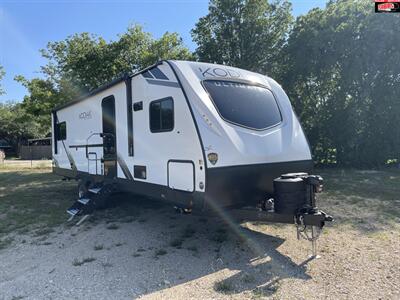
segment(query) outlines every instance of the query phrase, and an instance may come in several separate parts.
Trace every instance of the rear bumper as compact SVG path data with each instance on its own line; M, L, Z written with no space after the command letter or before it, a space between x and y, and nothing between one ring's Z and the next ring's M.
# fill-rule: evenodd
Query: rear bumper
M252 206L257 204L268 197L273 195L273 180L282 174L287 173L302 172L311 173L313 166L313 160L303 160L301 161L281 162L277 163L257 164L237 166L225 167L208 168L206 176L207 184L205 194L205 208L214 210L218 208L231 207Z

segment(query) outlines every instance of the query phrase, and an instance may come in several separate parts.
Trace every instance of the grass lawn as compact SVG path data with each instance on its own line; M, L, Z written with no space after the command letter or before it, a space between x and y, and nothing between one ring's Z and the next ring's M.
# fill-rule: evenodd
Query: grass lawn
M62 181L60 177L52 175L50 165L45 162L40 162L30 169L30 163L21 164L1 165L0 170L0 237L9 241L12 234L25 234L29 233L36 236L45 235L51 231L53 227L64 223L66 219L65 209L71 204L76 195L75 191L76 181Z
M51 232L54 227L65 223L67 218L65 210L71 205L76 196L76 181L62 181L60 177L53 175L49 164L44 162L37 162L32 169L29 161L24 164L11 164L0 165L0 248L12 243L13 236L17 234L29 234L35 236L45 235ZM332 169L321 169L315 171L324 177L325 192L319 196L319 206L335 218L335 226L349 226L367 232L374 232L398 225L400 218L400 170L374 171L367 171ZM100 212L94 219L105 215L109 218L114 218L129 217L126 213L132 213L131 217L137 217L137 207L129 207L129 203L122 203L122 207L109 211Z
M374 171L331 169L322 169L315 172L322 175L324 179L324 192L320 195L319 203L322 208L335 217L335 226L344 226L348 225L362 231L372 232L387 229L399 225L400 219L400 170L396 169L391 169L383 171Z

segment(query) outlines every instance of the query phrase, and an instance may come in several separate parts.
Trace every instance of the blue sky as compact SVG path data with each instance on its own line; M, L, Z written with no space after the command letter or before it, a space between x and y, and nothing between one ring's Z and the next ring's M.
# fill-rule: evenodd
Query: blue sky
M186 46L193 50L197 47L192 41L190 31L199 18L207 14L208 0L167 1L157 0L142 1L128 0L104 1L100 0L94 1L60 0L56 1L46 0L0 0L0 64L4 66L6 75L1 84L6 91L5 95L0 96L0 103L9 100L21 101L27 92L21 85L13 80L15 75L23 75L28 78L41 77L40 66L46 63L39 53L39 49L44 49L48 41L55 41L64 39L69 35L80 32L88 32L100 35L107 40L115 40L119 33L123 33L130 24L138 23L144 26L145 30L152 33L154 37L159 37L166 31L177 32L181 35ZM315 7L324 7L326 0L293 0L293 14L297 16L305 13Z

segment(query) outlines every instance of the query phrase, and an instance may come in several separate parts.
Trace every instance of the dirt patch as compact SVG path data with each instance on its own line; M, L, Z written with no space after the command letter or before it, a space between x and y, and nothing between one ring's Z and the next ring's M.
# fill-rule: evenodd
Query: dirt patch
M390 203L399 202L400 186L393 182L399 179L399 173L383 172L381 179L375 179L376 174L347 171L324 171L327 190L320 202L322 207L337 218L339 213L349 212L339 218L339 222L325 228L318 245L321 258L309 261L307 256L312 253L310 244L305 241L297 241L294 227L287 225L271 225L247 222L240 225L226 224L220 220L188 215L176 215L172 208L146 199L122 194L115 197L115 207L95 213L79 227L66 225L67 217L64 212L69 203L62 195L75 195L75 185L63 182L60 186L57 178L41 171L24 173L19 177L15 175L16 185L10 189L24 199L12 201L12 195L0 196L0 203L2 214L9 225L2 234L1 240L8 239L0 251L0 299L26 298L31 299L62 298L66 299L86 297L92 299L130 299L134 298L153 299L297 299L400 299L400 227L395 221L399 216L396 208L389 212ZM40 199L33 195L39 194L40 187L53 194L54 199L61 199L54 208L53 216L46 219ZM26 222L27 231L22 234L12 221L10 216L23 208L28 211L29 221L36 216L43 216L34 222ZM0 171L0 179L11 180ZM352 197L360 197L359 203L351 201ZM359 222L367 216L365 223ZM372 191L380 187L381 191ZM379 216L387 214L385 219Z

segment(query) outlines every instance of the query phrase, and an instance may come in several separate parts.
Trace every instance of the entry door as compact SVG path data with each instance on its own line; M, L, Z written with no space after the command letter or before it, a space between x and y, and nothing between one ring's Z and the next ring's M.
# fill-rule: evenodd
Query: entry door
M115 100L113 96L109 96L102 100L102 108L103 140L103 153L104 171L104 175L107 177L113 178L117 176L117 161L116 152L117 154L116 145L116 129L115 106Z

